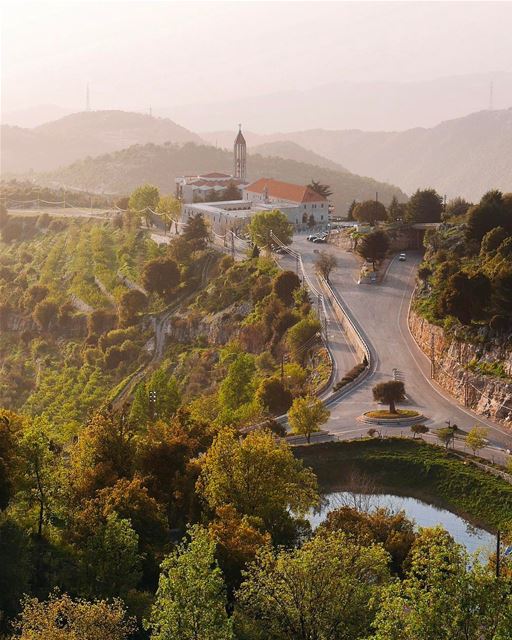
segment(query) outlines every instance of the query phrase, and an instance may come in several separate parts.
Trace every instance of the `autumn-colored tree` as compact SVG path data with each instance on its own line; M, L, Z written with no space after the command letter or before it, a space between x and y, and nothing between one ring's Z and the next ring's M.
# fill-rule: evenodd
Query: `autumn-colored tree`
M36 598L25 598L22 603L23 608L16 626L21 640L127 640L136 629L135 621L127 617L125 607L121 600L115 598L111 603L101 600L90 602L82 599L74 600L68 595L53 592L46 601L40 601Z
M180 282L180 271L175 261L171 258L160 257L149 261L144 265L142 276L143 285L147 291L156 293L165 299L170 300L177 288Z
M201 474L197 484L197 490L212 510L231 504L242 515L260 518L269 532L276 534L290 523L290 511L302 515L317 502L316 478L310 470L303 467L302 462L295 458L288 444L276 439L269 431L255 431L248 434L246 438L240 440L237 433L231 430L223 430L215 439L212 445L201 461L202 467Z
M148 303L146 295L142 292L136 289L130 289L123 293L119 302L119 323L121 327L126 327L136 323L138 314L144 310Z
M414 522L407 518L404 511L395 512L385 508L380 508L367 512L346 506L342 506L328 513L321 527L329 531L342 531L356 543L361 544L382 544L385 550L391 555L391 566L394 573L401 575L405 569L404 565L416 536Z
M215 519L209 525L209 531L217 545L216 554L227 583L230 595L241 584L242 572L250 562L254 561L258 549L266 544L270 543L270 534L262 532L262 523L259 519L240 515L232 505L217 507Z
M48 330L52 323L57 321L58 305L54 300L46 299L37 304L33 312L32 317L41 330Z
M127 478L132 476L135 449L133 433L125 416L116 414L110 411L96 413L82 430L77 442L73 446L71 450L71 484L75 497L79 499L94 497L97 490L114 485L119 478Z

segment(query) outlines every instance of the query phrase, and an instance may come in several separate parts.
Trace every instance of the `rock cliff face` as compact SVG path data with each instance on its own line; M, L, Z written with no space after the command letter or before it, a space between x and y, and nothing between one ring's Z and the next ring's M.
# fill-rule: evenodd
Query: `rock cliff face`
M204 339L208 344L217 345L224 345L239 333L240 321L249 314L251 307L250 303L238 303L218 313L207 315L192 312L185 315L172 315L164 329L166 334L178 343L191 343L198 339Z
M458 341L446 335L442 328L432 324L412 311L409 317L409 325L412 333L419 346L431 360L433 355L433 376L440 385L461 402L479 414L498 421L512 429L512 383L510 379L475 373L468 368L469 363L490 363L501 362L509 375L512 370L512 352L496 347L486 349L482 346Z

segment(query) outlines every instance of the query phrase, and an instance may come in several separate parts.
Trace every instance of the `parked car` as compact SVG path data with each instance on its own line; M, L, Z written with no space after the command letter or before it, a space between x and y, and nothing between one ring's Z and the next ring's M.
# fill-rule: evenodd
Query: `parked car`
M314 239L318 236L314 235L308 235L307 238L308 241L314 241Z
M399 256L399 261L406 261L406 254L404 253L400 253Z
M326 243L326 241L325 237L317 237L312 240L315 243Z

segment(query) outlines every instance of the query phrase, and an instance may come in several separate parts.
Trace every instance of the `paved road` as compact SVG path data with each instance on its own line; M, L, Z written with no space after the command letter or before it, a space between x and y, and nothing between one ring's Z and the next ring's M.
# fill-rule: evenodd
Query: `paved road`
M476 414L462 406L430 379L430 361L417 346L409 331L407 320L408 308L414 287L416 270L420 258L419 254L408 254L407 262L392 261L381 285L357 285L358 265L353 255L330 244L327 249L336 255L339 266L331 275L331 283L340 294L376 352L375 373L350 394L330 406L331 416L326 426L327 431L342 437L356 437L367 432L369 425L357 422L357 417L365 411L378 408L372 399L371 389L376 383L393 379L393 368L397 368L405 384L408 401L401 406L418 410L428 418L425 422L430 429L442 427L448 419L466 431L476 424L487 428L491 447L487 453L498 461L507 459L500 448L512 448L512 433L505 428ZM295 236L293 248L301 252L305 268L310 274L314 274L315 245L310 243L302 236ZM392 433L397 435L410 429L396 426L381 429L383 434Z
M105 219L112 217L112 212L106 209L92 209L85 207L81 208L69 207L65 208L61 207L56 207L25 209L9 208L8 211L9 215L24 217L34 217L45 213L52 217L90 218Z

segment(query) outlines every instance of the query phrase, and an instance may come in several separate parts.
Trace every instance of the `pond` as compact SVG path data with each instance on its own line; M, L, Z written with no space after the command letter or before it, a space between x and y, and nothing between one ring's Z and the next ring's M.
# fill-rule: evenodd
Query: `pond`
M328 513L337 508L345 506L356 508L360 510L369 511L379 507L385 507L395 511L404 511L408 518L414 521L418 527L423 527L441 525L451 534L455 541L465 546L469 554L479 550L485 554L494 550L496 542L495 536L482 528L475 527L461 517L447 510L439 508L415 498L398 496L390 494L368 494L341 491L325 494L322 506L309 515L308 519L313 528L317 527L325 518Z

